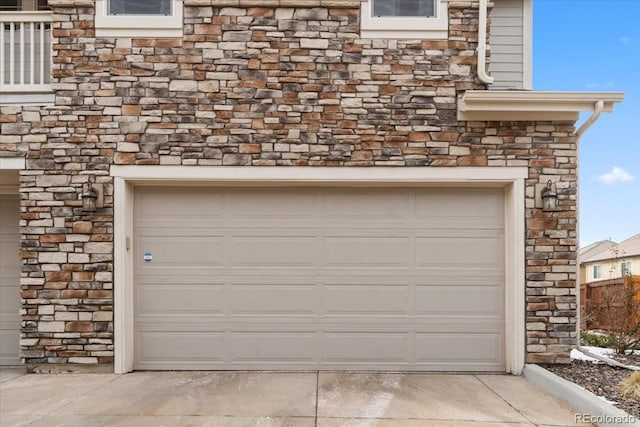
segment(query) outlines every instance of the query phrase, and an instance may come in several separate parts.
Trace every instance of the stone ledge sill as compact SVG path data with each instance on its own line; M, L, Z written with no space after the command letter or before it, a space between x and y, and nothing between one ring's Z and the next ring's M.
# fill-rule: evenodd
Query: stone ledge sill
M51 7L94 7L94 0L48 0L48 5Z

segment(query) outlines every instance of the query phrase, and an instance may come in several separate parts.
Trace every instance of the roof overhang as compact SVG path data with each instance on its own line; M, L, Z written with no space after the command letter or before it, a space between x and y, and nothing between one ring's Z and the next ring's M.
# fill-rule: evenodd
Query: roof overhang
M603 112L612 112L615 104L621 102L625 94L621 92L566 92L544 91L512 91L490 90L471 90L465 92L459 97L458 108L458 120L467 121L578 121L580 112L595 112L597 101L604 101Z

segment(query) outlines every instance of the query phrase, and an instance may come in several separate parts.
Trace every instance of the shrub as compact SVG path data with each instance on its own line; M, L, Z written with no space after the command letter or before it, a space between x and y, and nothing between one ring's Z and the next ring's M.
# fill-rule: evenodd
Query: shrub
M582 331L580 337L580 342L582 346L589 346L607 348L612 348L612 341L609 336L599 333L590 332Z
M620 384L620 389L622 393L623 397L628 398L627 397L631 398L640 399L640 371L635 371L626 379Z

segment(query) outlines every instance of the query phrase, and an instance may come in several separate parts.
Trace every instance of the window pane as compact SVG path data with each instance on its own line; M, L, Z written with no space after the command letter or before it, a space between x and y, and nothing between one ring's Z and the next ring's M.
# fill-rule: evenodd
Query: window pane
M599 279L601 276L601 265L597 265L593 267L593 278L595 279Z
M622 263L621 268L621 272L622 276L631 275L632 273L632 268L631 261L626 261Z
M22 8L22 1L20 0L1 0L0 3L0 11L20 11Z
M395 16L400 17L431 17L435 16L434 3L435 0L373 0L373 15L380 17L391 17Z
M48 1L46 0L38 0L37 5L37 9L40 10L49 10L48 3Z
M109 0L108 5L108 15L171 15L171 5L170 0Z

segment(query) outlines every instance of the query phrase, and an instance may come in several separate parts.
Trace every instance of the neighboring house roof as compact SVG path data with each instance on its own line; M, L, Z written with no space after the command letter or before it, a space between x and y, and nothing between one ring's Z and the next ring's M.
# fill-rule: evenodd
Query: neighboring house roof
M584 247L579 249L579 258L581 263L585 262L585 261L607 249L608 249L617 244L616 242L609 240L602 240L590 244Z
M621 242L601 251L594 253L590 257L582 259L582 263L607 260L617 258L627 258L636 256L640 256L640 233L639 233Z

